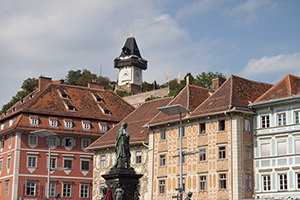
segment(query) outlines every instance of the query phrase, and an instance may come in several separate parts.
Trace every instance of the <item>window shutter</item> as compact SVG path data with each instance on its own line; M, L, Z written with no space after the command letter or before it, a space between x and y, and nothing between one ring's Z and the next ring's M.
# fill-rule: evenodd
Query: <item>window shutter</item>
M65 146L65 138L63 138L62 141L62 146Z
M56 145L59 146L60 144L60 139L58 138L56 138Z
M72 146L75 147L76 145L76 139L72 139Z
M40 182L36 182L36 196L40 196Z
M47 137L46 140L46 145L50 146L49 145L49 137Z
M26 195L25 182L24 180L22 183L22 194L25 196Z

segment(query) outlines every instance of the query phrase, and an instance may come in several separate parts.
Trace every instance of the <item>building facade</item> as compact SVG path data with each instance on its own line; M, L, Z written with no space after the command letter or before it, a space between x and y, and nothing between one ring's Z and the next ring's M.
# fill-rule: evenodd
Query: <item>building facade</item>
M256 197L265 198L300 198L300 124L300 78L292 75L287 75L263 95L253 103L248 106L256 112L254 130L254 161L255 189Z
M183 182L184 196L190 191L194 193L192 199L239 199L252 198L254 194L253 181L253 155L252 118L254 114L248 107L248 101L254 101L272 86L271 85L252 81L236 76L232 76L219 87L213 92L205 90L194 92L190 88L186 88L170 104L171 105L179 104L189 109L192 113L183 114L182 127L182 136L183 152L188 153L183 158ZM168 115L160 113L157 117L150 121L148 125L151 130L149 134L149 158L153 157L153 161L149 159L149 171L152 167L152 178L148 186L154 191L150 199L160 200L165 199L170 199L178 194L179 180L180 175L178 155L179 153L179 115Z
M47 179L47 173L49 146L51 146L50 169L50 186L49 191L50 199L54 199L56 193L60 193L62 198L73 199L92 199L92 179L93 153L85 148L111 128L127 115L135 109L123 100L113 92L104 90L101 86L95 83L90 83L88 87L73 86L64 84L63 81L52 81L51 78L39 77L39 87L33 92L13 106L0 116L0 192L1 200L30 199L42 199L46 197ZM37 136L32 132L42 130L54 133L56 134L50 138Z

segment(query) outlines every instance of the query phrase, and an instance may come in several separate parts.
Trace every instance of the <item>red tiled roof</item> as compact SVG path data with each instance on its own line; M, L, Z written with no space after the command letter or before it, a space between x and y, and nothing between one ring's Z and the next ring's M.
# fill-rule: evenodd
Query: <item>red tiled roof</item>
M73 133L78 127L78 131L82 130L80 122L83 120L89 120L92 126L97 126L97 134L99 134L99 128L97 124L100 121L109 126L120 121L134 110L132 106L123 100L116 94L112 91L108 90L101 90L92 88L60 84L57 82L52 82L41 90L36 90L10 108L8 111L0 116L0 123L7 123L7 120L14 119L20 115L24 115L20 118L26 121L14 122L10 129L14 128L31 129L33 128L28 125L29 115L45 116L49 117L53 116L60 117L63 124L63 118L76 118L79 124L75 127L73 127ZM97 93L102 97L104 102L100 102L101 104L105 104L105 109L107 109L111 112L107 115L102 108L98 105L99 103L92 93ZM49 128L49 122L45 121L45 123L39 125L41 129L43 125L48 124L43 128ZM68 110L68 106L74 106L76 110ZM60 91L63 91L63 97ZM61 130L55 130L59 132ZM3 130L2 132L8 130Z
M261 95L271 87L272 85L264 83L248 80L237 76L231 75L219 89L202 103L199 107L195 109L191 116L195 116L199 115L219 112L231 110L248 110L248 106L249 102L253 102Z
M194 109L206 99L210 96L209 91L208 89L196 86L191 85L187 85L168 105L174 105L178 104L189 109L190 111L194 111ZM159 123L169 121L176 120L178 119L178 115L168 115L164 113L160 112L155 118L148 123L148 125L151 125ZM183 119L187 114L188 113L186 113L182 114Z
M266 101L288 97L290 97L293 95L300 95L300 77L295 76L288 74L276 84L265 93L257 99L254 103L264 102Z
M159 107L166 106L172 99L172 97L167 97L169 98L158 99L150 101L144 103L124 119L116 126L106 133L106 134L99 138L93 143L88 147L88 149L92 149L103 148L108 146L112 146L115 144L117 133L121 126L122 122L126 121L128 125L127 128L128 133L129 131L130 137L130 143L134 143L141 142L145 141L148 136L148 128L143 126L160 112L156 109Z

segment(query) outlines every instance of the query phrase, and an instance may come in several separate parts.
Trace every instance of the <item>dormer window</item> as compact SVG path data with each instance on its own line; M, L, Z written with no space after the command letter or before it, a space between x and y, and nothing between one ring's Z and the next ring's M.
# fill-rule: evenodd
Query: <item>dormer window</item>
M105 103L101 102L102 103L98 103L98 104L100 108L104 114L111 114L111 112L107 106L106 107Z
M57 128L58 126L58 120L54 119L50 119L49 122L50 127L53 128Z
M90 131L91 129L91 124L88 122L82 122L82 126L84 131Z
M99 124L100 133L101 131L102 133L107 132L108 128L108 126L104 124Z
M62 89L58 89L58 91L61 97L64 98L70 98L66 90Z
M65 120L64 123L65 129L72 129L73 127L73 122L70 120Z
M63 99L63 101L68 110L75 111L76 109L72 102L71 101L67 99Z
M32 116L28 119L30 119L30 125L33 126L38 126L39 125L39 121L38 117Z
M97 102L104 102L104 100L99 93L93 92L92 93L93 96Z

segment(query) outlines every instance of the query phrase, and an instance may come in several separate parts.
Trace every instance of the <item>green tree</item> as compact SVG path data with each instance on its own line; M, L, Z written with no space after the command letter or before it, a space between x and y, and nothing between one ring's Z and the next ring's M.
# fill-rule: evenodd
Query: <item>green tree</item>
M82 75L81 70L77 70L77 71L70 70L69 72L68 70L68 75L66 77L66 84L73 85L77 85L77 81Z
M195 80L193 84L198 86L210 89L212 89L212 79L216 77L221 77L225 79L226 81L226 77L223 73L215 72L216 73L209 71L206 73L207 72L202 72L202 73L197 75Z

